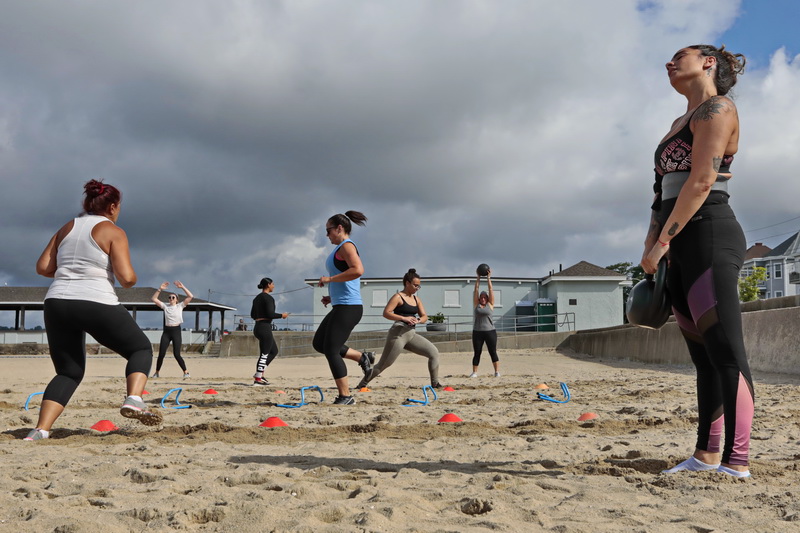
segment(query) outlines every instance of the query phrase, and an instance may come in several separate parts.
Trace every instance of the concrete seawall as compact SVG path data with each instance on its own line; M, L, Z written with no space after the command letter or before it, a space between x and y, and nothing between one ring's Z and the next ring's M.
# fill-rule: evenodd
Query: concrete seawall
M555 348L573 333L567 332L516 334L499 332L498 337L498 348L505 349L544 348ZM273 333L280 350L280 356L314 356L319 355L311 347L314 332L293 332L275 331ZM258 342L251 332L234 332L223 337L220 355L224 357L250 356L257 359L259 349ZM424 336L436 345L440 352L472 352L471 333L437 332L421 331L420 335ZM385 342L386 330L370 332L357 332L352 334L348 340L348 345L356 349L377 351L379 356Z
M800 298L794 296L744 304L742 317L745 346L752 370L800 375ZM614 359L622 359L661 364L692 364L687 349L677 325L672 317L669 322L659 330L651 330L629 326L592 330L579 331L567 338L561 346L569 348L576 352Z

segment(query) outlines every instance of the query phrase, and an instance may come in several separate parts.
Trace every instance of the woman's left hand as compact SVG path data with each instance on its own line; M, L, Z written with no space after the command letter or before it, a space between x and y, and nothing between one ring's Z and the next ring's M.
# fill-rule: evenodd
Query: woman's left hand
M319 278L318 287L324 287L326 283L329 283L330 281L330 277L327 277L323 276ZM327 280L327 281L324 280L328 279Z
M656 272L660 260L666 255L670 247L668 243L665 247L657 242L656 243L642 260L641 265L646 274L652 274Z

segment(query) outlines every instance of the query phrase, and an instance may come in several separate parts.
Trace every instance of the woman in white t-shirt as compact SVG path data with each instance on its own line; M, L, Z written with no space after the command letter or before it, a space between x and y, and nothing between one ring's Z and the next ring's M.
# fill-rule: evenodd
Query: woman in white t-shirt
M173 346L173 354L183 372L184 379L189 378L190 374L180 353L182 341L181 325L183 321L182 311L193 299L192 293L179 281L175 281L174 285L185 292L186 298L179 303L177 294L170 294L166 304L159 300L160 293L169 286L169 282L163 282L150 299L164 311L164 328L160 342L156 371L152 377L158 378L170 341Z

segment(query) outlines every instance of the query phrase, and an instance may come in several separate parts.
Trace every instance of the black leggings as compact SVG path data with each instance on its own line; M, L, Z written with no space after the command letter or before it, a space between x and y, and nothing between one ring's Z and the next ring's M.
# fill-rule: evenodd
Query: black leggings
M73 394L84 377L86 364L85 336L87 332L102 345L116 352L128 361L125 372L126 377L133 373L149 374L152 362L152 345L123 305L106 305L94 302L78 300L46 299L44 303L44 319L50 351L50 356L57 374L50 382L45 390L43 398L66 406Z
M168 347L171 341L172 342L173 348L173 353L174 357L183 371L186 372L187 368L183 359L180 354L182 339L181 326L165 326L160 340L159 353L157 363L156 372L160 372L166 353Z
M742 266L746 244L744 235L724 195L716 194L710 197L687 226L671 241L669 255L670 262L667 281L674 314L697 370L698 428L697 449L719 453L723 424L725 435L722 462L737 465L748 465L750 436L754 407L753 384L744 346L738 287L739 272Z
M263 372L272 361L278 353L278 347L272 332L272 323L266 320L256 321L253 334L259 341L259 346L260 354L257 363L256 372Z
M479 331L473 330L472 335L472 342L474 351L474 355L472 363L473 366L479 366L483 344L485 343L493 364L499 361L496 348L497 344L497 333L495 329L487 331Z
M347 376L347 367L343 360L349 348L345 343L353 329L359 322L363 313L363 305L334 305L330 313L323 319L314 336L312 345L316 351L325 355L334 379L340 379Z

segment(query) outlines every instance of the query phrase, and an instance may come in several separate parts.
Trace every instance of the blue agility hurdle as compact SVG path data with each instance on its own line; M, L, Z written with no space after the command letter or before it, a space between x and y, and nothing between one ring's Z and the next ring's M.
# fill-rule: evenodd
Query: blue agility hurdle
M538 399L555 403L567 403L570 401L571 397L569 389L566 383L562 382L561 381L560 386L565 399L561 400L556 399L546 394L541 392L537 392L537 397Z
M322 391L319 386L307 386L300 389L301 399L300 403L294 404L276 404L277 407L288 408L298 408L308 404L305 399L305 390L315 390L319 392L320 398L320 403L324 401L324 396Z
M26 411L29 410L29 404L32 398L35 396L44 394L44 392L34 392L28 396L25 403L24 408Z
M424 406L429 404L430 402L438 399L437 393L433 387L429 385L422 386L422 390L425 400L418 400L410 398L407 398L403 404L405 406L421 405ZM433 397L431 400L428 395L428 391L432 393Z
M189 404L181 404L179 400L180 395L183 389L181 388L173 388L168 391L161 400L160 404L162 408L173 409L183 409L190 408L193 406ZM176 405L169 406L165 405L165 402L172 392L177 392L174 399Z

